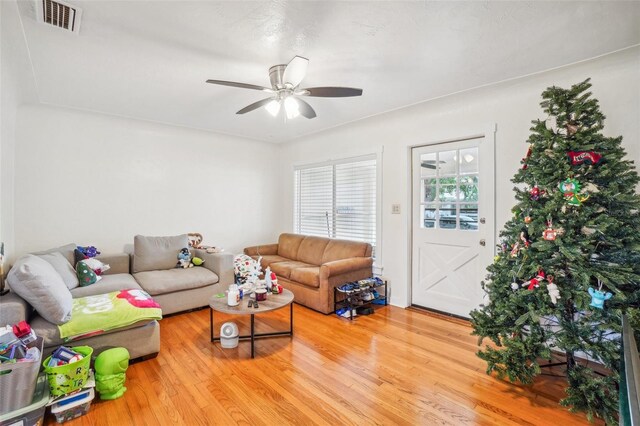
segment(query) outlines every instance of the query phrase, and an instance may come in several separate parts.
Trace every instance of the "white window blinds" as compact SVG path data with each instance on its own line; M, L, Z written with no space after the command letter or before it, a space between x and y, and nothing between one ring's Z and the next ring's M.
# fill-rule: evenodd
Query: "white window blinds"
M376 247L377 176L376 155L355 159L338 161L315 166L302 167L295 170L294 229L296 233L367 242Z

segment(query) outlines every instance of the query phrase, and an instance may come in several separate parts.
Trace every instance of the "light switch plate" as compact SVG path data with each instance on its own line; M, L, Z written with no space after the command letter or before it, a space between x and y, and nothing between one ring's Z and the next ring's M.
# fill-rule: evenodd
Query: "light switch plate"
M394 214L400 214L401 212L401 205L399 204L392 204L391 209L391 213Z

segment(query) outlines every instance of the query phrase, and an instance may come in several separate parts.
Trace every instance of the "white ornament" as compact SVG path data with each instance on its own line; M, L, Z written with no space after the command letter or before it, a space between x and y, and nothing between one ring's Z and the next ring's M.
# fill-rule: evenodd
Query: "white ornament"
M515 291L519 289L519 287L518 283L514 282L512 282L510 286L512 290L514 290Z
M547 288L553 304L556 305L559 298L560 299L561 298L559 290L556 284L552 282L547 285Z

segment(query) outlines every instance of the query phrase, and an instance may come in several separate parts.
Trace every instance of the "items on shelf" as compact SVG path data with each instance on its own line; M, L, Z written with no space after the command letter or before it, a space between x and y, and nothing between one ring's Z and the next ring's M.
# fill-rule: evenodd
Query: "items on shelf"
M358 315L369 315L375 312L370 305L387 305L387 283L378 277L373 277L354 282L348 282L338 287L334 288L334 310L337 316L351 319ZM376 289L382 286L386 288L383 296Z
M89 371L91 356L93 352L93 348L86 346L80 346L69 348L61 346L50 356L45 359L43 366L50 384L50 392L52 396L61 396L75 391L84 388L89 378Z

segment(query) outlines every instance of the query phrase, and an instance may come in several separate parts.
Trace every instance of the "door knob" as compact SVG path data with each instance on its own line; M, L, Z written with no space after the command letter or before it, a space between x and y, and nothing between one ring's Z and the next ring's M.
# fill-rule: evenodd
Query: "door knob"
M481 224L485 224L486 222L486 218L482 217L481 219L480 217L480 222Z
M486 241L485 239L481 239L479 242L480 245L482 246L486 246Z

